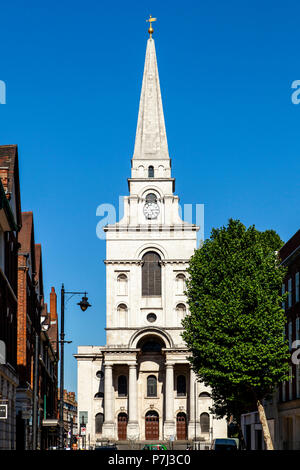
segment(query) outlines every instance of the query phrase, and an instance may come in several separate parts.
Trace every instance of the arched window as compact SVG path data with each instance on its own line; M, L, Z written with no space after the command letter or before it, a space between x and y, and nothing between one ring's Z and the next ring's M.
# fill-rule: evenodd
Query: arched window
M153 193L149 193L146 195L145 202L148 203L157 203L157 196Z
M178 303L180 304L177 304L176 308L178 320L180 321L185 317L186 313L186 306L182 303Z
M186 279L184 274L178 274L176 277L176 283L177 289L176 287L177 294L181 295L184 294L185 288L186 288L185 281Z
M126 397L127 395L127 380L126 376L122 375L118 377L118 396L121 397Z
M143 256L142 261L143 261L142 268L142 296L161 296L161 272L160 257L157 253L153 252L148 252Z
M126 305L124 304L119 304L118 307L118 325L121 327L125 327L127 322L127 314L128 310Z
M154 168L153 166L149 166L148 169L148 177L154 177Z
M95 417L95 433L97 434L101 434L102 432L102 428L104 420L104 417L103 413L97 413Z
M156 397L157 395L157 380L155 376L151 375L147 377L147 396L150 397Z
M201 413L200 418L200 423L201 433L209 433L210 422L210 418L208 413Z
M178 376L177 377L177 396L185 396L186 394L186 378L184 375L180 375Z
M127 277L125 274L119 274L118 278L117 279L117 291L118 295L127 295L127 286L128 282Z
M96 376L99 380L99 384L98 391L94 396L94 398L103 398L104 396L104 374L102 370L98 370L96 373Z

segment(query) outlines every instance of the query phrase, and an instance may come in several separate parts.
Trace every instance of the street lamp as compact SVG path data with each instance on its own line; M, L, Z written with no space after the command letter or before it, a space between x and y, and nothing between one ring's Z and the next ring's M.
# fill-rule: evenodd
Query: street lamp
M65 297L65 294L70 294L71 296L68 300L75 295L83 295L82 300L78 304L83 312L87 310L87 308L92 306L88 303L87 292L69 292L64 290L64 284L62 284L61 293L61 324L60 343L61 347L60 359L61 362L60 367L60 395L59 418L59 422L60 438L59 449L62 450L64 449L64 422L63 415L64 393L64 344L69 342L65 341L64 324Z
M88 299L86 295L86 293L85 291L83 298L82 296L82 300L78 303L76 304L80 306L80 307L83 312L87 310L88 307L92 307L91 306L88 301Z

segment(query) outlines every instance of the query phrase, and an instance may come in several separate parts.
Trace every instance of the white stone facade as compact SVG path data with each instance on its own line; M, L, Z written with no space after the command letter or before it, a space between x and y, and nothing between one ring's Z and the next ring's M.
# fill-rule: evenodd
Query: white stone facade
M135 146L129 187L129 196L124 199L124 216L122 220L105 228L107 249L106 254L107 297L106 325L107 341L105 346L80 346L75 356L78 362L78 412L88 412L87 434L91 447L100 439L119 440L169 440L172 435L175 440L201 439L209 442L213 437L227 437L227 426L225 420L214 420L209 410L212 404L209 392L201 383L197 382L188 360L188 351L181 337L182 329L181 320L188 312L188 306L184 292L188 261L196 248L198 227L182 221L178 214L178 197L174 193L175 182L171 175L171 162L169 157L155 51L154 40L150 37L147 47Z

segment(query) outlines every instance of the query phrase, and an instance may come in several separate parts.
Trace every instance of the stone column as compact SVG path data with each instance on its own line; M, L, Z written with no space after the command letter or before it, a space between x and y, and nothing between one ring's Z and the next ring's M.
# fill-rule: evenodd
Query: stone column
M166 363L166 368L165 391L165 414L166 420L164 423L164 438L168 440L171 435L175 435L174 409L174 365Z
M137 364L129 364L129 392L128 399L129 415L129 419L127 429L127 437L130 439L139 439L139 428L137 414L138 410L137 387Z
M112 369L112 365L106 363L104 366L104 419L102 436L111 439L115 439L115 428L113 412L113 408L114 402L113 404L114 397L113 388Z
M199 425L198 408L197 404L198 400L198 385L196 381L196 375L191 367L190 369L189 392L189 416L188 435L189 439L199 439Z

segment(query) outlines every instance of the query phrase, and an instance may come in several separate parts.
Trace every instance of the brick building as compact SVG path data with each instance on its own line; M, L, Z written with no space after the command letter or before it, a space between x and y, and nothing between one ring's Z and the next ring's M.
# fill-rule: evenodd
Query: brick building
M288 269L282 289L282 293L288 293L286 302L282 305L287 315L286 334L291 352L290 371L291 380L282 384L279 394L278 412L280 440L282 449L300 450L300 364L294 363L299 361L293 360L293 352L300 347L300 230L298 230L281 249L279 253L283 263ZM300 359L300 354L296 354L295 359ZM293 343L298 340L298 343Z
M63 403L63 419L64 423L65 445L66 447L70 446L71 442L70 443L71 435L75 436L78 434L77 411L77 402L75 396L75 392L69 392L66 390L64 390ZM60 393L60 389L58 389L58 408L59 410Z
M285 244L280 250L279 254L282 264L287 267L287 272L282 287L282 293L287 293L287 298L282 306L285 311L287 319L285 330L285 334L289 344L290 354L290 381L282 383L280 387L274 392L272 399L264 402L266 414L275 450L300 450L300 364L296 363L300 361L300 286L299 278L300 274L300 230L298 230ZM243 432L248 450L259 450L264 448L262 429L257 412L253 412L242 415L242 424Z
M16 425L15 410L16 388L18 384L16 347L17 337L16 333L17 325L17 288L18 232L21 226L20 187L19 183L18 152L16 145L0 146L0 262L0 338L2 357L0 361L0 401L1 409L4 414L0 420L0 449L16 449Z
M22 228L19 234L19 241L20 245L18 255L18 313L17 336L17 362L19 378L19 385L17 391L17 399L16 403L17 413L17 449L29 449L33 448L33 406L34 366L36 334L39 338L41 329L40 324L41 311L43 303L42 286L38 281L36 277L37 271L33 216L32 212L22 212Z
M58 398L57 394L58 382L58 362L59 356L57 302L57 297L53 286L50 295L50 312L48 312L48 305L44 303L41 319L41 331L39 379L39 407L41 428L40 433L40 449L47 449L57 446L58 428Z

